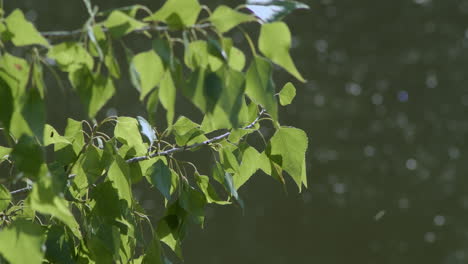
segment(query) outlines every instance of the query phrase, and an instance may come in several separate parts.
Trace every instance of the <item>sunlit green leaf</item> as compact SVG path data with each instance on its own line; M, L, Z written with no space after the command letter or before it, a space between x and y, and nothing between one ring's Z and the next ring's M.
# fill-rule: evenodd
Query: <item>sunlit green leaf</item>
M161 8L152 15L144 19L146 21L162 21L175 28L185 27L193 25L196 21L201 10L201 7L197 0L168 0Z
M270 166L268 158L264 155L260 154L255 148L249 146L243 151L242 156L242 160L240 164L239 172L233 178L235 188L238 189L246 182L247 182L254 173L259 169L265 168Z
M9 158L9 154L11 153L12 149L10 148L5 147L1 146L0 147L0 163Z
M33 82L33 87L35 87L39 92L40 96L43 100L45 92L45 85L43 77L43 73L42 66L40 63L35 63L33 67L32 66L33 72L32 80Z
M210 183L209 181L209 177L204 175L200 175L196 172L195 177L198 186L202 192L203 192L208 203L214 203L222 205L229 204L230 204L230 202L220 199L216 191Z
M62 42L62 43L55 45L51 48L47 54L48 57L54 59L62 71L72 72L81 68L86 65L88 69L93 69L94 62L93 59L83 46L83 44L76 42Z
M101 12L97 15L107 16L113 12L115 11L119 11L133 18L135 18L136 15L138 10L143 9L146 7L144 6L139 4L135 4L133 5L127 6L109 9Z
M275 88L274 83L272 79L272 66L270 62L261 57L257 56L252 62L247 72L246 79L246 94L257 104L262 105L273 118L273 119L277 120L278 116L277 111L277 101L274 95L275 93Z
M81 122L68 118L67 121L67 125L65 129L64 136L67 140L71 142L72 144L57 142L54 145L54 150L56 154L56 161L64 165L68 164L74 161L77 155L81 150L84 144L84 137L82 132L82 126ZM46 136L50 136L50 134L46 134Z
M280 104L284 106L287 105L289 105L293 100L296 94L296 90L293 84L289 82L280 90L279 96Z
M141 22L126 14L118 10L114 10L103 24L107 27L114 38L118 38L127 34L137 29L143 28L146 24Z
M210 21L216 26L219 31L223 33L228 31L234 27L242 23L256 20L253 16L236 11L225 5L218 6L210 17Z
M157 188L163 195L169 201L171 197L170 193L172 180L171 179L172 174L169 168L162 160L159 160L151 166L146 173L149 177L147 177L151 184Z
M164 68L161 58L152 50L148 50L150 51L142 52L134 56L131 62L131 67L133 67L137 74L138 86L136 87L140 92L140 100L143 100L148 93L158 85L164 74Z
M304 79L298 71L291 57L290 58L289 50L291 46L291 34L288 27L285 23L281 22L273 22L275 23L264 24L262 25L258 42L258 45L261 52L275 63L282 67L295 77L302 82L306 82Z
M23 13L20 9L15 9L5 20L9 32L14 35L10 38L15 46L20 46L31 45L36 44L46 46L50 46L46 39L43 38L33 25L28 21L26 19Z
M228 61L228 65L233 69L237 71L242 71L245 65L245 61L246 61L244 53L239 49L235 47L232 47L229 52L228 58L229 57Z
M172 76L170 71L166 71L166 72L160 84L159 89L159 96L161 103L164 107L166 110L166 117L168 125L168 127L172 126L175 114L176 89L173 81Z
M303 172L305 156L308 144L307 136L303 130L291 127L282 127L276 131L276 132L270 140L267 150L267 153L271 160L280 165L293 179L301 191L304 176Z
M287 15L296 9L310 9L307 5L299 2L286 0L247 0L247 4L246 7L252 11L255 15L261 19L266 22L271 22L275 21L280 20Z
M147 152L147 149L144 144L142 138L140 134L139 125L138 121L135 118L122 116L117 118L117 123L114 130L114 135L122 144L126 144L131 148L135 149L137 155L143 154Z
M8 189L2 184L0 184L0 212L6 209L8 206L11 200L11 195Z
M22 264L26 263L31 264L39 264L43 263L44 249L43 245L45 241L45 230L40 225L27 220L18 219L6 228L0 231L0 249L0 253L10 264Z
M127 163L123 159L118 156L115 156L115 159L109 169L108 176L109 180L111 180L113 185L118 191L119 197L127 202L127 206L130 207L133 203L131 186L131 182L129 178L130 173L129 172L129 168Z
M51 125L47 124L46 124L44 128L44 132L43 145L46 146L53 144L60 143L71 144L71 142L66 138L60 135Z
M29 78L30 67L27 61L21 58L11 55L8 53L3 53L0 59L0 78L9 85L12 96L16 99L23 95Z
M180 146L188 145L201 142L208 139L204 136L204 132L200 129L199 125L195 123L189 119L183 116L181 116L175 123L173 126L174 132L176 139L176 143Z

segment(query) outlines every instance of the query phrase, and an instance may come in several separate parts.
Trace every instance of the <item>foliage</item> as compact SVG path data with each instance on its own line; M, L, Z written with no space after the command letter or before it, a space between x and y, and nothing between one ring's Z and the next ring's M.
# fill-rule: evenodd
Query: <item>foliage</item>
M101 12L88 1L84 1L90 16L81 30L66 32L39 32L18 8L8 14L0 8L0 122L6 146L0 146L0 163L9 168L10 176L0 179L0 262L17 263L170 263L167 253L168 248L182 260L181 244L191 223L204 227L204 206L212 203L220 205L233 204L243 207L243 201L237 190L257 171L261 170L285 184L285 173L290 175L299 188L306 186L305 155L308 143L306 134L300 129L281 126L278 119L278 97L282 105L291 104L296 92L293 84L289 83L277 94L272 76L274 63L283 68L299 80L304 81L289 55L291 37L287 25L278 19L295 9L307 7L297 2L275 1L257 3L251 2L234 9L221 5L213 11L194 0L168 0L156 13L143 6L137 5ZM77 121L69 118L64 132L60 133L46 122L45 100L47 96L47 86L44 80L44 66L57 76L67 76L69 83L80 99L88 120ZM97 121L101 109L116 93L116 82L124 76L123 65L128 65L129 78L139 93L141 102L147 109L147 117L109 116ZM153 224L133 193L134 184L145 181L159 191L164 201L164 216ZM214 161L210 176L202 175L195 164L175 158L178 152L197 151L202 148L210 149ZM183 116L176 116L176 98L179 93L185 96L204 115L201 125ZM136 53L125 45L125 40L135 34L143 34L154 48ZM276 133L262 146L250 145L247 138L256 132L263 139L260 127L269 121ZM228 35L235 30L242 32L253 55L251 61ZM240 25L248 22L260 23L259 52L248 34ZM154 118L159 102L166 111L166 123ZM128 61L121 63L115 55L115 45L121 45ZM265 9L273 15L261 20Z

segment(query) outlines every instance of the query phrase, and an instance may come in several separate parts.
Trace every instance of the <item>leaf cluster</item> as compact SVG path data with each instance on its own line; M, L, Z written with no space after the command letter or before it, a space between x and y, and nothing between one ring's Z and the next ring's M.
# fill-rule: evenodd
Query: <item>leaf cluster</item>
M204 226L204 208L209 204L245 206L238 191L259 169L286 185L285 175L289 175L300 189L307 184L305 158L308 142L306 134L298 128L281 126L278 119L278 104L287 105L293 101L296 91L292 83L287 83L278 93L273 80L274 65L278 65L300 81L305 82L290 57L291 35L288 26L280 19L295 9L308 7L295 1L250 1L236 8L220 5L213 11L194 0L169 0L155 13L141 4L103 11L84 0L89 16L82 28L74 31L40 32L25 17L19 8L8 13L0 8L0 123L6 146L0 146L0 164L7 166L10 174L0 179L0 263L171 263L168 250L183 260L181 245L191 224ZM47 84L44 80L45 68L62 83L60 76L65 76L73 90L79 97L87 119L79 121L68 118L65 130L61 133L46 121ZM123 76L123 71L127 71L132 84L139 94L139 100L146 110L145 117L107 116L99 120L101 110L116 93L116 84ZM163 201L164 215L154 223L135 196L134 185L144 180L160 194ZM210 172L203 175L192 162L176 158L179 152L197 152L202 148L208 149L213 161ZM199 110L204 118L198 122L176 113L176 97L181 94ZM142 34L153 47L136 53L124 43L135 34ZM236 30L241 33L251 48L247 57L229 35ZM260 32L256 46L248 33L241 28L244 23L260 24ZM266 140L260 129L267 123L276 131ZM165 121L156 120L155 115L158 104L165 110ZM125 51L126 62L118 61L116 47ZM264 144L251 144L255 134ZM12 49L22 51L13 56Z

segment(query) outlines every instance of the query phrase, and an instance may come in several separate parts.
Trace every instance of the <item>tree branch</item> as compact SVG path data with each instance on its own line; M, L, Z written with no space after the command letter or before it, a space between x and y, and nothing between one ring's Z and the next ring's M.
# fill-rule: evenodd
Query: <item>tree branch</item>
M196 148L204 145L208 145L212 143L217 142L223 139L228 137L231 133L232 132L227 132L225 133L220 135L204 141L199 143L192 144L187 146L177 147L164 151L160 152L156 152L148 156L142 156L131 158L125 161L128 163L132 163L150 159L159 156L165 156L170 155L174 153L180 152ZM260 120L261 116L265 113L265 109L262 109L256 119L251 123L247 126L242 129L249 129L253 127Z
M66 31L55 31L41 32L41 35L46 38L53 39L58 39L76 37L84 33L86 33L86 29L76 29L78 30ZM148 25L141 28L137 29L132 32L137 33L139 33L147 31L168 31L172 29L168 26L164 26ZM204 29L202 28L207 28L213 26L209 23L204 23L202 24L197 24L187 28L189 28L189 29L193 28ZM103 31L108 33L109 29L105 27L104 26Z
M25 187L20 189L15 190L10 192L11 195L19 193L24 192L30 191L32 188L32 186L29 186L29 185Z

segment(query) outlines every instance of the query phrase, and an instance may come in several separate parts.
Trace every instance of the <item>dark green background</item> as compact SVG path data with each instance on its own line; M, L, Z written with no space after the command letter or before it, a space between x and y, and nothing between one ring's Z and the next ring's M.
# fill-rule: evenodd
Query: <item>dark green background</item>
M354 263L358 264L373 263L468 263L468 187L466 158L468 125L468 1L464 0L322 0L308 1L310 11L298 11L286 19L294 37L293 58L308 82L304 84L297 83L298 95L294 104L281 110L281 123L305 129L310 139L307 163L310 187L299 195L293 183L288 181L288 195L283 192L281 186L268 176L258 175L240 190L246 205L245 211L232 207L208 207L205 230L194 228L184 244L185 263L316 263L321 264ZM76 29L88 18L82 1L4 0L8 12L17 7L22 9L41 31ZM62 128L66 117L83 118L82 110L75 95L69 91L61 92L49 77L48 122ZM125 79L119 83L117 94L104 110L114 106L121 115L143 115L143 108L138 104L136 92ZM145 4L154 10L162 4L157 1L101 1L93 1L103 9L139 3ZM159 205L150 199L155 193L142 194L143 203L148 209ZM133 47L144 49L150 45L143 37L132 41ZM292 80L285 72L277 71L279 84ZM219 4L238 5L238 1L211 1L210 6ZM181 105L179 100L180 113L194 109ZM199 159L207 168L210 159Z

